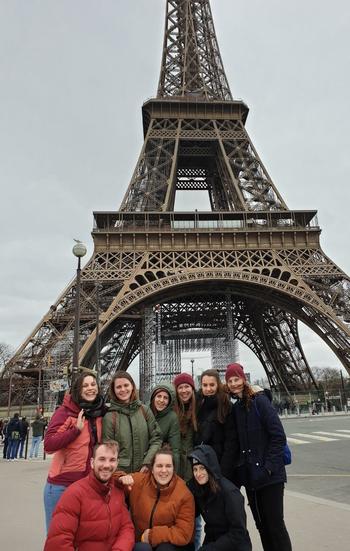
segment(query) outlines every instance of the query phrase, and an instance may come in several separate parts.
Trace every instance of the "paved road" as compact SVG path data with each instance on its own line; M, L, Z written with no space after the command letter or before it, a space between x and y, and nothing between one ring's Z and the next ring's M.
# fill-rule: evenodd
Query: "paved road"
M350 416L340 416L324 417L314 416L310 418L291 418L283 421L288 441L293 453L293 463L287 467L288 480L287 489L291 491L305 493L313 496L336 501L336 502L350 504Z

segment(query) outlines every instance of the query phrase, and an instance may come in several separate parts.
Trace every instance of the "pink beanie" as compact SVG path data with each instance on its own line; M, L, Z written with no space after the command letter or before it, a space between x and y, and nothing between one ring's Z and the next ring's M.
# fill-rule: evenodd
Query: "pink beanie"
M174 379L173 383L176 389L179 385L183 384L187 384L190 385L195 391L195 385L194 381L192 377L189 373L184 372L179 374L174 378Z
M246 377L244 373L243 368L240 364L236 363L232 363L234 364L230 364L227 366L225 375L226 383L231 377L235 376L244 379L242 380L246 380Z

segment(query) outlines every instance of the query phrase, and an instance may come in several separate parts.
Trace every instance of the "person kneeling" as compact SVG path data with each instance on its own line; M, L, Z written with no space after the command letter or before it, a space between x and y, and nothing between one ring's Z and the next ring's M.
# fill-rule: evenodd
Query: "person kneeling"
M252 546L246 526L246 516L244 508L244 499L239 490L232 482L222 476L216 454L211 446L202 444L194 448L188 457L192 463L193 478L187 483L195 498L196 514L201 514L205 523L205 539L199 551L252 551Z
M118 461L118 444L114 442L106 442L95 446L91 463L91 470L88 476L70 485L60 498L54 511L45 545L44 551L115 551L132 551L135 542L134 528L125 504L124 492L115 486L112 476L116 470Z
M150 551L154 549L158 551L193 551L194 518L195 508L193 496L182 479L175 474L173 457L170 446L163 446L154 456L150 472L146 473L138 472L128 475L123 475L119 472L118 485L123 484L129 494L130 511L135 525L137 543L133 551Z

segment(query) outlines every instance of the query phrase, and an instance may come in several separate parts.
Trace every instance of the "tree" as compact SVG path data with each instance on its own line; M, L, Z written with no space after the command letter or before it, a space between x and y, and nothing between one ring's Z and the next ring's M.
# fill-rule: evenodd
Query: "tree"
M5 372L5 366L12 356L14 352L13 348L9 345L5 343L1 342L0 343L0 376L3 377Z

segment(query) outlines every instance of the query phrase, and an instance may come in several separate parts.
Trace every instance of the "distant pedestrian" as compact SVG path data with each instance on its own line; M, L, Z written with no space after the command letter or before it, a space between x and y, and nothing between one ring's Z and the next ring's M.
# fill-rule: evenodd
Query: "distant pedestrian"
M283 508L284 486L287 479L283 456L286 439L284 430L277 412L264 392L255 392L247 381L241 364L234 363L227 366L225 377L230 392L235 401L232 409L238 432L238 446L236 458L237 467L234 473L234 478L238 486L245 486L250 507L257 527L259 531L264 551L292 551L291 543L284 521Z
M7 427L8 441L7 456L7 460L10 461L17 459L17 455L20 442L20 423L19 414L15 413L13 417L10 420Z
M42 419L40 414L37 414L34 421L31 423L32 433L32 438L30 451L29 458L32 459L34 454L37 459L39 452L40 444L44 436L45 421Z
M20 423L20 436L19 453L19 457L23 459L23 455L25 444L27 437L29 429L29 424L26 418L27 417L22 417Z
M9 422L9 420L8 419L4 419L3 426L3 430L2 428L3 434L3 458L6 459L7 457L8 439L7 427Z

